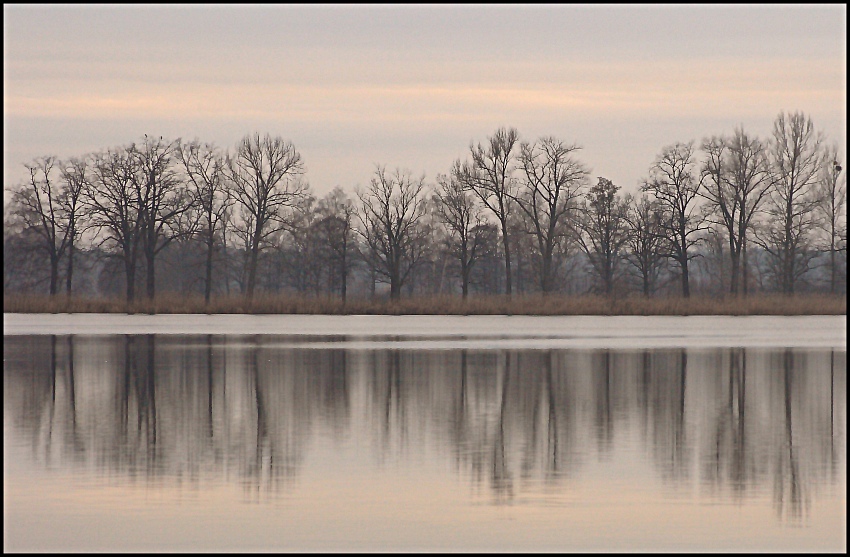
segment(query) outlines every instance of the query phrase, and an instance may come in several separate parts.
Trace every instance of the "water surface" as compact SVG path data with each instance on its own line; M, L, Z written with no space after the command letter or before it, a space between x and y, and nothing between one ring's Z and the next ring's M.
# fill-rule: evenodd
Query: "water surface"
M7 334L4 338L4 547L6 551L413 550L540 551L677 550L845 550L846 525L846 347L779 347L655 346L631 348L560 346L533 336L513 330L499 336L409 334L392 335L154 334L101 335Z

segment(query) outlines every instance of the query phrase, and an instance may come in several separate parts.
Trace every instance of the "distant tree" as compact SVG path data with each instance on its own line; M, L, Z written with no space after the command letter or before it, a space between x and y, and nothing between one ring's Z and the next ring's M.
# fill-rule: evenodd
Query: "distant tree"
M135 299L136 269L143 222L139 208L138 191L135 185L137 177L137 159L131 153L131 148L117 147L93 156L92 167L92 179L84 187L84 204L87 215L100 237L97 248L117 249L124 268L126 295L126 299L129 303Z
M15 207L11 203L4 213L3 240L4 238L3 251L4 292L28 292L36 290L42 290L44 284L49 284L50 276L50 270L49 265L45 265L41 245L44 241L38 234L35 228L25 226L20 214L15 211Z
M32 163L25 165L30 175L29 181L11 190L11 211L18 217L24 229L32 230L39 237L38 248L44 252L49 263L49 293L52 297L58 292L61 260L68 250L77 234L76 230L79 208L80 187L76 181L56 180L54 169L58 166L60 170L63 163L52 156L37 158ZM68 283L68 292L70 295L70 283Z
M766 145L757 138L748 136L740 126L731 138L713 137L703 141L702 148L707 157L702 167L700 194L707 200L709 211L708 217L709 221L723 228L725 237L728 242L731 266L730 291L733 295L738 293L740 282L743 293L747 293L747 271L746 250L748 233L754 224L754 218L771 185L771 178Z
M665 255L665 237L662 225L667 220L659 203L645 195L630 205L627 217L629 228L628 240L629 252L627 259L631 264L640 280L642 293L646 297L651 296L656 290L667 259Z
M499 294L502 290L501 282L504 277L502 273L502 260L500 252L500 231L498 225L491 222L484 222L473 231L480 239L480 247L477 251L478 262L470 269L470 291L492 294Z
M279 137L272 137L268 134L261 138L258 134L245 136L237 146L234 154L227 157L227 174L232 183L234 198L241 212L241 222L236 223L246 251L247 279L245 294L250 300L253 296L257 274L258 256L268 238L285 227L287 216L286 209L292 209L306 187L299 178L305 172L301 156L292 144Z
M830 292L834 294L837 290L837 273L838 267L837 256L844 252L846 258L846 239L847 235L846 204L847 195L846 184L846 172L842 174L843 167L839 158L837 145L833 145L826 150L821 174L817 184L818 192L817 197L821 199L821 203L818 207L821 226L826 234L828 243L826 249L829 254L830 284Z
M199 233L205 248L205 267L204 294L205 304L210 302L212 287L213 260L216 246L222 243L224 223L227 213L233 202L226 171L224 155L213 145L195 140L188 143L179 145L178 154L190 186L191 205L196 208L199 225Z
M519 136L515 128L500 128L488 140L489 144L486 148L480 144L470 147L472 162L461 164L457 176L465 188L473 192L488 210L495 215L500 225L505 262L505 292L509 297L512 292L511 252L508 237L508 219L512 206L512 198L516 185L513 175L514 165L514 152Z
M426 205L424 176L418 179L411 178L409 173L398 170L390 176L384 167L378 167L369 187L356 193L360 201L359 217L362 226L361 233L368 247L370 263L376 273L385 277L390 283L390 298L396 300L400 297L401 289L407 280L422 251L424 239L418 226L425 212Z
M557 247L564 242L574 219L579 197L587 181L588 171L574 155L581 148L574 145L567 145L553 137L545 137L534 143L522 143L519 159L525 178L522 195L511 195L513 199L529 219L540 257L540 287L544 295L553 289L553 256Z
M453 257L459 264L461 283L462 298L467 299L471 273L475 264L482 255L484 238L484 217L482 209L458 177L462 171L460 162L456 161L450 175L438 175L434 198L435 212L439 220L446 228L449 234L449 250Z
M152 300L155 296L155 268L156 256L180 234L180 228L177 224L179 216L190 208L194 200L176 172L176 165L179 158L179 140L169 141L145 135L141 143L132 145L129 152L135 163L136 172L132 176L141 224L141 248L145 260L147 297Z
M692 280L702 285L705 291L715 295L721 295L729 289L731 270L731 258L729 254L729 242L726 229L721 225L710 225L701 235L700 257L695 261L696 265L691 265Z
M694 175L694 141L687 143L678 142L670 146L665 147L650 168L650 175L641 187L642 191L651 193L661 206L665 221L660 225L665 235L667 256L677 263L680 273L682 293L684 297L690 297L690 289L688 264L696 255L691 248L699 241L698 232L705 229L703 225L703 216L699 213L697 199L700 184Z
M765 203L766 221L756 230L755 241L768 253L769 261L780 290L786 294L793 294L800 279L809 271L812 261L817 255L812 234L817 225L816 212L822 201L816 186L823 166L822 134L815 132L811 119L800 112L788 115L783 112L776 117L770 149L771 170L773 174L772 185Z
M67 251L66 278L66 295L71 297L74 271L75 254L77 247L77 241L83 229L81 225L85 214L83 197L85 189L89 183L89 157L75 157L63 163L61 172L64 183L64 192L62 196L62 205L68 241Z
M274 235L272 243L280 256L268 269L267 285L276 290L280 287L279 282L280 276L285 276L289 285L301 292L309 292L317 296L332 273L330 250L322 230L321 216L317 208L317 200L309 190L305 189L293 208L288 226Z
M319 218L318 224L325 244L330 253L329 268L330 283L335 284L335 276L339 277L340 291L340 297L345 303L347 296L349 277L356 261L355 252L357 248L354 236L353 219L356 214L356 209L354 204L341 187L337 186L325 197L319 200L317 210Z
M581 233L578 237L579 243L589 259L593 274L601 281L597 288L609 297L613 292L619 265L623 256L623 250L629 238L628 211L630 196L621 198L617 193L620 188L607 179L599 176L597 184L590 189L581 208L578 224Z

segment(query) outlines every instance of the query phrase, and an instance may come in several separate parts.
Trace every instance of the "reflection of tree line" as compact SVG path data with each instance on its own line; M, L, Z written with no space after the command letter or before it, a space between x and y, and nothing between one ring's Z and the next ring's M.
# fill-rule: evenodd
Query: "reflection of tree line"
M361 429L381 455L403 454L430 445L449 455L460 472L490 489L496 501L508 501L534 481L552 487L594 461L609 458L620 441L636 431L661 479L666 482L698 481L704 493L744 498L759 491L773 492L777 512L791 518L803 516L817 485L836 482L845 445L846 352L762 351L740 349L615 351L547 350L442 351L276 348L279 337L167 337L127 335L103 338L41 336L5 338L4 408L19 432L32 439L35 452L46 464L58 458L147 479L179 478L197 482L208 477L238 479L250 490L276 489L299 474L311 439L322 433L340 442Z

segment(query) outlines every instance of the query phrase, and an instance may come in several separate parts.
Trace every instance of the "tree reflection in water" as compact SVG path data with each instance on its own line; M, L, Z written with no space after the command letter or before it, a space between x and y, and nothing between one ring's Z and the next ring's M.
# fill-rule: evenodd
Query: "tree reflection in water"
M355 437L382 461L402 462L412 454L436 451L438 458L448 458L473 487L487 489L494 504L510 503L532 488L563 489L567 478L579 478L591 463L608 460L634 431L660 480L669 485L697 485L702 497L729 498L738 502L770 492L781 521L803 520L818 490L837 484L845 438L846 352L728 348L715 350L424 350L319 348L288 345L286 337L124 335L104 337L13 336L4 338L4 414L16 433L31 442L35 460L47 466L72 466L154 482L176 481L197 487L204 480L241 482L249 499L284 492L300 475L312 441L319 435L340 446Z

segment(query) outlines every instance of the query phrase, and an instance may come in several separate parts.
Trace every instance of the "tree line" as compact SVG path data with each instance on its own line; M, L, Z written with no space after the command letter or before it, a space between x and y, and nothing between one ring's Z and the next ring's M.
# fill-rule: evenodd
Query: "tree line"
M140 141L64 160L48 155L28 162L29 180L8 188L12 198L4 211L4 292L61 293L106 295L122 293L131 302L141 289L152 300L158 289L211 296L238 293L250 299L258 292L296 292L308 295L385 295L441 294L594 293L612 296L634 292L646 295L704 293L742 295L758 291L793 293L820 289L835 293L846 291L846 181L836 145L830 145L803 112L777 115L770 138L761 139L738 127L733 132L665 146L652 161L636 195L620 193L621 187L601 175L594 180L580 157L581 146L550 136L525 142L515 128L500 128L430 182L408 170L377 165L369 184L349 195L340 185L319 199L307 182L304 161L294 145L279 136L248 134L230 150L205 142L145 136Z

